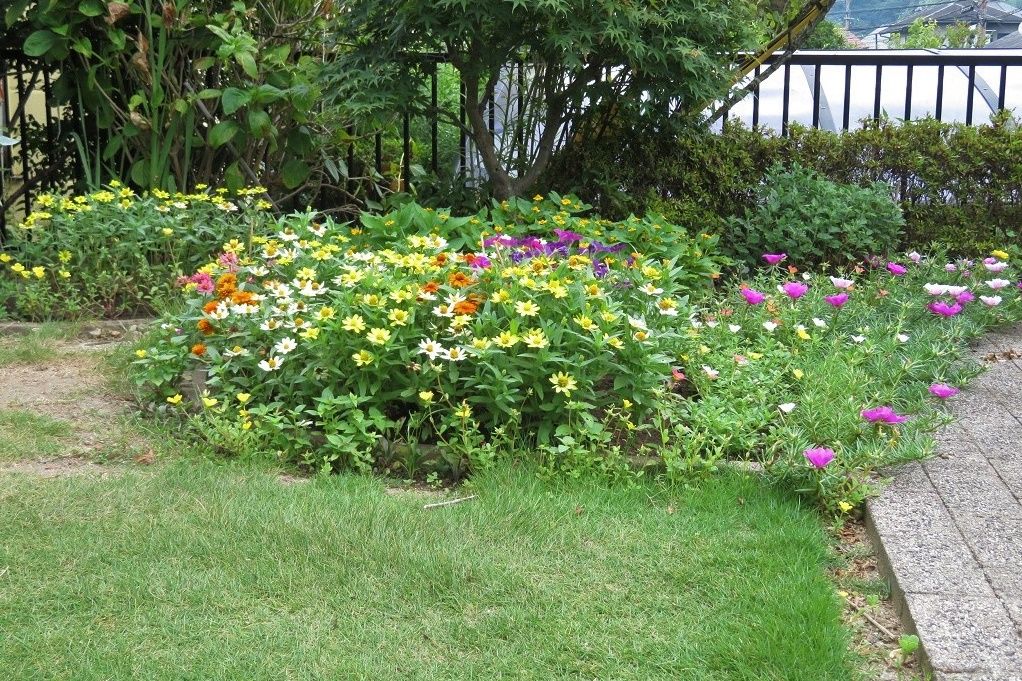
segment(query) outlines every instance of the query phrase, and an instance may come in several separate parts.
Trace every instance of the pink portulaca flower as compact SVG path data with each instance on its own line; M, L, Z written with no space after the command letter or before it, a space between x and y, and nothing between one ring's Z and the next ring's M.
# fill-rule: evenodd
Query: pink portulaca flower
M751 305L757 305L763 302L766 298L765 294L750 288L744 288L739 290L745 301Z
M958 314L963 310L962 305L956 302L950 304L944 301L939 301L928 304L927 307L931 312L937 315L945 317L951 317Z
M992 263L983 263L986 270L992 273L999 273L1004 271L1008 267L1008 263L1004 262L998 262L996 261Z
M847 290L851 288L854 284L854 280L831 276L830 279L832 283L835 287L843 290Z
M809 286L801 282L788 282L778 287L778 290L786 295L793 300L798 299L805 295L808 292Z
M980 296L980 299L983 304L989 307L994 307L998 305L1002 302L1002 296Z
M921 262L922 259L922 255L915 251L910 252L906 255L912 261L917 264Z
M945 271L949 273L953 273L957 271L957 269L958 269L956 265L952 263L948 263L945 267Z
M907 416L897 414L892 407L886 405L860 411L862 418L872 423L899 424L908 420Z
M1008 280L1004 279L992 279L986 282L989 287L994 290L998 290L1007 287L1012 283Z
M944 400L959 394L960 390L958 388L941 383L935 383L928 387L930 394L942 400Z
M809 448L804 451L804 456L812 467L818 469L823 469L834 459L835 455L834 451L828 448L818 447L816 448Z
M765 253L760 257L766 262L770 265L777 265L786 259L786 253Z
M938 296L947 295L949 287L947 285L932 283L928 283L924 285L924 289L929 295Z
M824 299L827 303L836 308L840 308L848 302L849 298L849 294L845 292L833 295L825 296Z
M901 276L907 273L907 268L900 264L892 261L888 263L886 267L889 272L895 276Z

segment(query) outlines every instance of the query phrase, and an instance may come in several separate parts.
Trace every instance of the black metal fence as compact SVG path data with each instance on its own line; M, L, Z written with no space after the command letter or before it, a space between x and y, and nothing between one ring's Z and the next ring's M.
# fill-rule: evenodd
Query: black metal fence
M1009 95L1017 95L1022 105L1022 51L973 50L947 51L852 50L840 52L797 52L775 73L762 83L756 84L746 98L733 105L727 115L740 115L755 127L760 127L768 116L780 119L780 132L785 135L793 118L793 95L803 109L806 97L812 110L804 122L813 126L847 131L865 116L852 114L856 110L878 120L883 114L906 120L928 116L941 120L952 118L968 125L984 121L976 118L978 96L989 112L1004 109ZM802 71L808 86L796 94L792 77ZM780 90L780 103L766 97L768 89L772 95ZM769 61L749 77L756 78L770 65ZM954 99L956 112L949 112L948 98ZM837 90L837 97L825 95L825 90ZM833 81L834 87L824 87L824 80ZM920 75L926 75L926 80L920 88ZM775 79L782 80L779 89Z

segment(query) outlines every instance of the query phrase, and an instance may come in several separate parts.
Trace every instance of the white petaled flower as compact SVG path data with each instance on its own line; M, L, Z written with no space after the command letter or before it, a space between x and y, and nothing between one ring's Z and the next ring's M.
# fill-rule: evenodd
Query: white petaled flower
M446 355L446 351L439 343L432 339L426 338L419 342L419 354L425 354L431 361L442 355Z
M646 323L643 319L629 316L628 318L628 322L631 327L640 330L648 330Z
M641 289L639 290L651 296L663 294L663 289L656 287L652 282L648 282L639 288Z
M235 357L240 357L247 356L250 354L248 350L241 346L235 346L229 349L225 349L222 354L226 357L230 358Z
M910 338L910 336L906 334L900 333L896 335L896 339L901 343L907 343Z
M826 328L827 324L825 320L818 318L813 317L812 320L813 324L818 328Z
M989 307L993 307L999 305L1002 301L1002 296L979 296L980 300Z
M861 335L852 335L851 338L852 341L858 344L860 344L866 340L866 337Z
M935 296L941 296L948 293L948 287L947 285L932 283L928 283L924 285L924 290L929 294Z
M256 266L249 267L249 271L252 275L260 277L267 276L269 273L269 269L261 265Z
M285 337L277 342L274 347L274 351L281 355L285 355L291 352L297 348L297 343L293 338Z
M300 289L300 294L307 297L313 297L321 295L329 291L328 290L323 283L312 281L307 281Z
M273 371L279 369L282 364L282 360L276 357L270 357L259 362L259 368L267 372Z
M445 301L447 305L453 307L462 302L467 300L466 296L459 293L453 293L447 297Z
M713 329L717 327L719 323L715 320L711 320L706 322L706 326L711 329Z
M1008 262L996 262L994 263L984 263L984 267L990 272L995 273L999 273L1005 270L1008 266Z
M986 282L989 287L994 290L1002 289L1011 284L1010 280L1002 279L993 279Z
M437 316L450 318L456 316L452 306L445 304L441 304L433 307L433 313Z
M282 241L289 242L297 241L301 237L296 231L289 227L282 230L277 235Z
M453 347L443 353L443 358L455 362L464 360L468 355L464 349L460 347Z
M690 324L692 328L697 329L702 328L704 325L702 321L692 318L694 319L690 319Z
M767 321L762 324L765 330L771 333L778 328L778 324L771 321Z
M846 290L852 287L854 283L854 281L850 279L843 278L832 276L830 276L830 280L835 287L841 289Z
M308 231L317 237L322 238L326 233L326 227L323 225L319 225L313 224L308 227Z
M945 287L945 293L952 296L956 296L956 297L969 290L969 286L951 286L949 285Z
M806 272L802 274L802 279L805 281L810 281L812 277L812 275L808 272Z
M230 313L230 307L228 303L221 301L213 311L208 315L215 320L222 320L227 318Z
M703 365L702 368L703 372L712 380L717 379L719 375L719 371L712 368L707 365Z
M790 413L797 407L796 403L785 403L778 405L780 411L786 414Z
M272 318L265 321L261 324L259 328L264 331L273 331L281 327L281 322L278 320L280 319Z
M260 310L259 306L247 303L243 304L235 305L231 307L231 313L242 316L254 314Z
M731 333L737 333L741 330L742 326L735 324L729 324L728 328Z

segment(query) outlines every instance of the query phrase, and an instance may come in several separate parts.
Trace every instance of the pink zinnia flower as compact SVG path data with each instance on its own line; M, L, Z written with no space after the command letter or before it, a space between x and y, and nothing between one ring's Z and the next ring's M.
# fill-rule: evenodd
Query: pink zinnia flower
M936 397L942 400L955 396L961 391L958 388L940 383L934 383L929 388L929 392Z
M806 294L809 288L806 284L799 282L788 282L778 287L779 290L793 300L800 298Z
M747 302L752 305L757 305L763 302L766 298L765 294L750 288L740 289L740 293Z
M892 407L886 405L860 411L862 418L872 423L898 424L907 421L908 417L896 413Z
M938 301L929 304L927 307L932 313L945 317L951 317L959 314L962 310L961 304L957 303L950 304L944 301Z
M834 458L835 454L832 449L819 447L817 448L809 448L804 451L804 456L813 468L822 469L828 465Z
M841 308L849 299L849 294L844 292L837 294L823 297L826 302L836 308Z
M770 265L777 265L786 259L786 253L765 253L760 257Z
M895 262L888 262L887 267L888 271L892 274L896 276L901 276L907 273L907 268L900 264Z

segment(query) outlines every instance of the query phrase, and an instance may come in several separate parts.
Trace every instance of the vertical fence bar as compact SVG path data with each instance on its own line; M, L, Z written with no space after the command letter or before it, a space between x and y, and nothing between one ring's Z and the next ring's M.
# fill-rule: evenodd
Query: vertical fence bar
M45 131L45 141L47 146L47 150L44 156L51 166L56 162L55 155L55 150L54 127L51 96L51 81L50 74L48 69L44 69L43 74L44 91ZM49 173L45 173L43 180L43 185L42 187L44 191L52 191L53 187L53 183Z
M348 143L347 152L347 177L345 183L347 191L353 192L355 188L354 182L351 178L355 173L355 146L353 141ZM347 126L346 131L349 139L353 139L355 134L354 126Z
M820 80L821 63L814 64L813 97L812 128L817 129L820 127L821 88Z
M382 133L376 132L374 136L374 159L376 171L381 175L383 174L383 154Z
M851 64L846 64L845 69L845 75L843 97L842 131L848 131L850 127L850 112L851 90L851 76L852 68Z
M975 77L976 67L970 64L968 72L968 88L966 110L966 125L972 125L973 117L974 100L975 90Z
M913 65L909 64L907 67L906 94L905 99L904 120L909 121L911 118L912 104L913 69Z
M21 131L19 149L19 156L22 166L22 185L25 215L31 212L31 202L30 179L31 165L26 146L25 133L28 129L27 112L27 100L28 93L25 86L23 69L19 66L16 70L16 78L18 93L18 105L17 110Z
M438 70L439 66L438 63L434 62L431 74L431 105L432 109L430 122L431 144L431 167L434 174L438 173L439 169L438 140Z
M5 133L9 135L6 129L9 119L9 100L6 86L7 82L8 67L6 59L0 56L0 104L0 121L3 125ZM0 171L0 246L7 238L6 221L6 214L7 210L6 199L6 181L4 172ZM0 169L6 169L8 165L7 147L0 147Z
M784 79L783 83L782 122L781 135L784 136L787 134L790 103L790 63L785 63L783 74Z
M525 110L525 73L524 75L525 64L524 60L519 60L517 64L518 68L516 83L517 91L515 115L516 127L516 149L518 172L522 173L527 164L528 158L525 141L525 126L524 122Z
M760 115L760 83L757 81L760 74L760 68L758 65L754 71L754 79L757 79L754 87L753 102L752 126L754 130L758 127Z
M1002 63L1000 70L998 105L998 111L1004 110L1005 106L1007 79L1007 65Z
M459 168L464 173L467 165L467 137L464 127L466 123L466 87L463 81L459 80L459 121L460 125L459 134Z
M403 165L401 187L401 191L408 191L410 184L411 160L412 149L410 127L410 114L406 112L403 116L402 133L403 159Z
M938 66L935 112L935 117L937 121L942 121L943 101L944 77L944 65L942 64Z
M878 121L880 117L882 81L882 64L877 64L875 72L875 82L874 105L873 120Z

